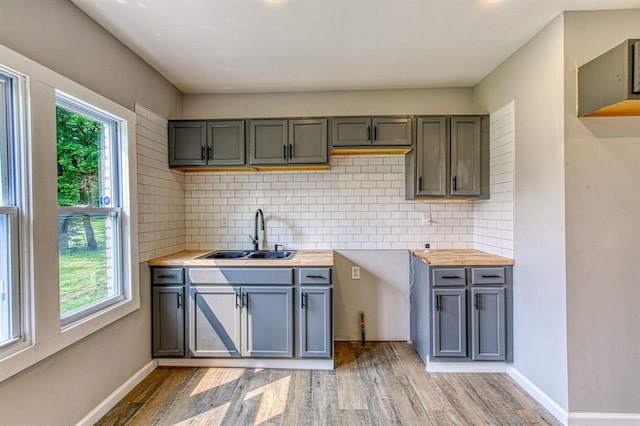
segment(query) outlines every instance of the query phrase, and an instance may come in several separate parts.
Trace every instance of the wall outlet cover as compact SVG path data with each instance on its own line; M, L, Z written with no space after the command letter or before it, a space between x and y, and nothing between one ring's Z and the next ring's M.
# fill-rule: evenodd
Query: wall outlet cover
M353 280L359 280L360 278L360 267L358 266L352 266L351 272L351 276Z

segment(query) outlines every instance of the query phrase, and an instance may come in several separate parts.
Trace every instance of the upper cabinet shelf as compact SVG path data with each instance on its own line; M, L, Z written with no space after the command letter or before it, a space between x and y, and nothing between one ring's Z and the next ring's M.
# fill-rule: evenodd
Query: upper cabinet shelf
M245 124L243 120L234 120L230 121L169 121L169 167L194 167L241 166L245 164Z
M384 149L410 148L412 144L412 132L413 122L412 117L336 117L331 119L331 141L332 153L339 153L362 150L366 152L372 149Z
M640 116L640 39L629 39L584 65L578 68L578 116L582 117L611 116Z

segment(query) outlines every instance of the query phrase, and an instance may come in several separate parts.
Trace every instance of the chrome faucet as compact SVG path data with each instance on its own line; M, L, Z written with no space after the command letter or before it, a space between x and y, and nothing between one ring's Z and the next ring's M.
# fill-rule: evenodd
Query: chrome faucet
M255 213L254 232L254 236L249 236L254 246L254 251L259 251L259 244L258 225L259 219L261 224L260 229L264 231L265 228L264 223L264 217L263 212L259 207Z

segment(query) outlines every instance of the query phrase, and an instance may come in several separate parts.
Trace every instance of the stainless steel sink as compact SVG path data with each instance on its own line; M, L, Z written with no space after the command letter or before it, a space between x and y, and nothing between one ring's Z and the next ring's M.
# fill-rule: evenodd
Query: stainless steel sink
M249 259L256 260L263 259L267 260L272 259L282 259L284 260L292 258L296 253L296 251L244 251L222 250L218 250L198 257L197 259L235 259L233 260Z
M295 255L296 251L259 251L250 253L247 257L249 259L290 259Z

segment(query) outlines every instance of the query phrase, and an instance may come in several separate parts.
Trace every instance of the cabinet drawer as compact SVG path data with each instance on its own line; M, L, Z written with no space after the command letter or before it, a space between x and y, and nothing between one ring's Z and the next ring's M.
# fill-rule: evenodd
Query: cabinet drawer
M152 282L154 285L163 284L183 284L184 280L183 268L153 268L152 277Z
M505 284L505 268L501 267L494 267L492 268L471 268L471 285L486 284Z
M433 286L466 286L466 268L445 268L443 269L435 269L433 272Z
M302 285L330 285L332 281L331 268L304 268L302 269L298 269L297 273L298 279L298 283Z

